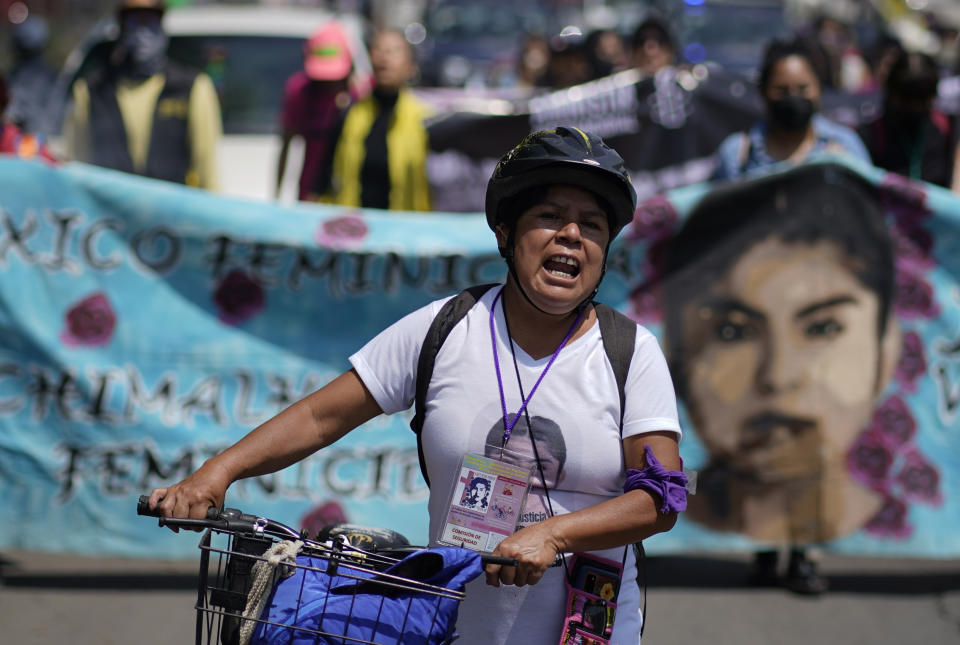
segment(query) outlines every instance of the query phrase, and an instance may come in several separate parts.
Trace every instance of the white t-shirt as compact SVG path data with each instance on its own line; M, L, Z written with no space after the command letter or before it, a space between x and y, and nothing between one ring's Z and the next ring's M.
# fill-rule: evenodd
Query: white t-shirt
M560 514L587 507L623 493L624 469L620 428L620 405L616 382L596 322L587 332L563 348L526 407L536 436L553 437L547 444L537 443L553 513ZM439 351L427 396L422 442L430 483L430 539L435 542L445 518L464 453L483 453L489 432L496 427L495 442L499 446L503 431L503 415L491 340L490 309L500 287L490 289L452 330ZM562 567L552 567L535 586L487 587L482 577L467 586L467 597L461 606L457 629L462 638L457 643L512 643L557 645L563 621L566 596ZM413 312L375 337L349 360L385 414L409 409L415 399L417 362L425 334L445 300L437 301ZM664 357L655 336L639 326L627 383L622 437L663 430L681 434L674 391ZM628 549L612 643L636 645L642 618L632 548ZM508 415L515 415L522 404L501 302L497 303L494 319L498 355ZM534 360L516 345L516 361L524 393L528 395L551 357ZM520 524L529 524L548 517L549 511L537 469ZM505 446L518 452L533 453L523 416ZM623 547L596 553L618 563L625 557Z

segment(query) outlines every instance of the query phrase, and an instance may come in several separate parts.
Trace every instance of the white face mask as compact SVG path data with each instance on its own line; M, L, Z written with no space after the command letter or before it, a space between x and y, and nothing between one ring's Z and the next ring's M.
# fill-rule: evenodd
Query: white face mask
M160 71L166 61L166 52L169 39L160 26L135 25L125 29L121 41L127 52L127 61L131 71L136 75L149 76Z

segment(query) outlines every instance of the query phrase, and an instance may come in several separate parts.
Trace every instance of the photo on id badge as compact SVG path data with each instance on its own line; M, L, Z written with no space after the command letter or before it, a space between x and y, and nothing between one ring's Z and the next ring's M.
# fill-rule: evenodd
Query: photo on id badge
M482 511L486 511L489 504L489 496L492 489L491 477L487 476L486 473L478 473L470 470L465 477L458 483L459 497L458 505L464 508Z
M452 489L447 516L436 542L489 552L501 541L513 533L529 487L530 469L476 454L467 454L462 459L458 476Z

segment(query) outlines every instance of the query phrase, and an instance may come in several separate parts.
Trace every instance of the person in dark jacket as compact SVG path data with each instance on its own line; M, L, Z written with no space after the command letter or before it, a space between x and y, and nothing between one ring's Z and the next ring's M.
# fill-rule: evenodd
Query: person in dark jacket
M956 137L955 119L935 108L939 79L939 71L933 58L923 53L901 51L889 70L884 89L884 106L881 116L861 127L861 136L868 148L874 165L901 175L946 187L950 186L953 172Z
M31 14L28 18L11 29L11 66L8 79L9 93L9 103L3 114L7 121L14 124L23 132L41 137L49 133L46 108L56 80L56 70L44 60L44 55L49 39L49 29L46 21L42 16Z
M734 179L778 163L798 165L819 154L827 153L848 155L869 162L869 153L855 131L841 124L829 120L820 113L821 101L821 88L809 47L801 40L784 41L774 40L766 46L760 68L758 89L765 106L765 118L744 131L731 134L718 146L712 179L723 180Z
M211 80L206 74L184 68L167 59L168 38L162 27L163 0L123 0L116 11L121 33L104 67L75 82L73 88L73 107L65 125L67 155L72 158L123 171L208 189L217 189L217 148L222 129L219 102Z

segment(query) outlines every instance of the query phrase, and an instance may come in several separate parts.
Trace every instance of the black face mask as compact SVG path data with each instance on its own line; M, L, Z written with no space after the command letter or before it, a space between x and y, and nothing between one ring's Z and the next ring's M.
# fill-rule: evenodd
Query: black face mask
M121 43L127 51L126 70L131 76L146 78L162 70L166 62L166 52L168 44L168 37L159 25L152 26L136 25L125 28L121 36Z
M815 110L813 101L801 96L789 95L782 98L768 102L768 112L771 121L781 129L793 132L804 130L808 127Z

